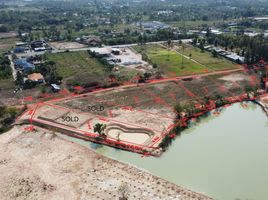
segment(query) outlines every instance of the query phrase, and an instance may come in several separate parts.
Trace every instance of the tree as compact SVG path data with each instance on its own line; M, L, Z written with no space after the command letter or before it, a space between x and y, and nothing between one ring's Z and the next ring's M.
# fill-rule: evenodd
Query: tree
M204 101L206 105L210 105L210 97L209 96L205 96L204 99Z
M127 184L125 183L124 183L120 185L118 190L119 196L120 194L119 200L128 200L128 195L129 197L130 190Z
M186 111L186 106L182 104L179 103L175 105L174 108L175 111L177 115L177 118L180 119L181 117L181 113Z
M200 42L200 46L201 52L205 52L204 51L205 40L203 38Z
M21 72L19 71L17 71L16 78L15 84L16 83L18 85L23 85L23 76Z
M95 123L94 130L95 134L96 132L101 135L104 136L105 136L104 130L106 129L106 124L97 123L96 125Z
M159 66L155 63L153 65L154 70L155 69Z
M198 36L196 35L194 35L193 42L192 41L193 45L196 45L198 41Z
M222 106L224 102L223 101L223 96L221 95L216 95L216 99L215 103L217 107L218 107Z
M143 38L141 34L138 36L138 38L139 44L142 45L143 43Z
M208 26L206 30L206 37L210 37L211 35L211 30Z
M218 54L217 53L215 49L213 49L212 54L213 57L217 57Z
M8 28L4 25L1 25L0 28L0 32L8 32Z

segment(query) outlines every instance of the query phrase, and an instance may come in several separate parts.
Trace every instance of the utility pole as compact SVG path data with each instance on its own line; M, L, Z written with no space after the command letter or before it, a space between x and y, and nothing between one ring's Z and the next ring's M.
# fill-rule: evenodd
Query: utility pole
M185 49L184 44L182 41L182 63L181 67L183 68L184 56L184 47ZM186 35L185 21L183 21L183 34Z
M267 91L268 77L268 72L267 68L268 70L268 65L265 65L265 72L266 76L265 74L264 87L266 93Z
M183 42L182 44L182 60L181 67L183 68L184 54L184 50L185 48Z

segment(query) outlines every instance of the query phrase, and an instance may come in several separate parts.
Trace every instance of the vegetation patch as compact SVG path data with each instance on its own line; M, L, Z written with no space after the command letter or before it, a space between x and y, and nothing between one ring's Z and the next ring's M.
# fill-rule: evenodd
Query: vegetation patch
M211 70L219 70L232 69L237 67L237 64L234 64L234 63L219 56L215 55L212 54L212 53L204 51L203 52L198 48L195 47L191 45L183 45L178 46L178 52L194 60L203 65L204 65Z
M142 53L143 57L153 64L154 66L159 68L159 70L163 72L166 76L171 77L187 75L198 74L208 72L208 69L200 64L196 63L174 51L168 50L158 45L148 45L144 46L138 46L132 47L138 52Z
M14 47L16 42L19 40L15 38L1 38L0 41L0 52L2 52L7 51L12 49L12 47Z
M3 56L4 55L0 55L0 79L7 79L11 78L12 74L12 70L10 66L10 62L8 58Z
M100 62L96 59L92 57L85 51L81 51L79 52L69 52L54 54L48 54L47 56L49 61L54 61L56 64L57 71L59 75L60 76L67 80L68 83L77 83L77 85L80 85L81 83L92 82L103 79L107 76L108 72L108 70L105 65Z
M26 106L21 110L15 108L7 107L0 105L0 134L5 132L9 130L17 117L28 108Z

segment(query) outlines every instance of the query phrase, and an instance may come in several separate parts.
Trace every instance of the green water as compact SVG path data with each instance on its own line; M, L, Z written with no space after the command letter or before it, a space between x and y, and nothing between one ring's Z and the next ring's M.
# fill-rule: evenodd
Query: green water
M216 117L212 115L201 119L200 122L194 124L175 140L167 152L166 152L159 158L150 157L144 158L137 154L90 143L79 140L76 141L86 146L96 149L96 151L106 156L134 165L162 178L188 188L197 192L204 193L218 200L268 200L268 119L259 106L249 103L247 108L243 108L240 104L236 104L221 111L221 115Z

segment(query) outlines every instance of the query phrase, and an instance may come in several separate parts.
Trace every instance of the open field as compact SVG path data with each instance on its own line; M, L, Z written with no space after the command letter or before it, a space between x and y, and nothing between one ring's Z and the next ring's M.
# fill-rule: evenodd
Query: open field
M107 77L107 68L96 59L91 57L86 51L83 51L79 52L71 52L52 54L48 54L48 60L50 60L56 62L57 72L58 70L59 75L63 77L65 79L74 81L79 82L84 82L86 83L88 81L92 82L94 81L101 80L106 77Z
M18 36L18 33L16 32L1 32L0 35L0 39L7 38L14 38Z
M14 100L14 95L13 91L15 87L15 84L12 78L9 79L1 80L0 81L0 104L2 103L6 105L11 104L13 104Z
M15 85L14 82L13 78L8 78L10 79L0 79L0 92L1 90L2 89L7 89L14 88Z
M70 133L77 137L95 142L100 143L141 153L145 151L152 153L154 155L160 155L162 149L158 146L174 126L176 114L173 107L178 103L182 103L204 104L204 97L207 96L214 98L218 95L225 97L235 97L244 94L246 86L259 86L259 74L254 72L245 72L227 73L207 76L195 76L191 78L183 79L177 79L160 83L144 84L125 86L117 88L112 88L95 92L53 101L45 102L37 104L35 108L25 113L19 121L25 121L32 120L35 125L42 125L59 130L63 133ZM104 140L99 138L99 134L94 132L94 128L97 123L105 124L107 128L103 131L108 137ZM70 120L64 120L67 116Z
M104 32L104 30L111 28L111 26L109 25L100 25L96 28L97 27L88 27L84 29L79 31L80 32L75 32L74 31L73 36L78 37L85 35L99 35L99 33ZM115 24L113 27L113 31L118 32L122 32L127 29L133 30L133 31L138 29L138 28L130 24Z
M182 20L184 21L177 21L165 22L168 24L175 27L186 29L195 29L202 28L204 26L219 26L225 23L228 23L233 21L231 20L212 20L204 21L200 20L186 21Z
M119 199L120 195L119 188L126 184L129 195L127 199L134 200L171 199L190 200L210 200L205 195L199 194L175 185L155 176L126 164L104 157L87 148L60 138L52 132L36 127L35 132L29 132L24 129L28 126L16 126L7 133L0 135L0 168L1 172L0 177L0 193L1 199L10 200L18 199L37 200L72 200L76 199L85 200L98 200Z
M212 57L211 53L205 52L203 53L198 49L188 44L184 45L184 51L182 46L176 45L171 49L166 48L162 46L158 45L134 46L133 48L137 51L146 54L152 63L156 64L163 73L168 77L172 77L188 75L192 75L206 73L214 71L233 69L239 68L240 66L229 61L223 58L217 57L219 58ZM191 53L191 59L189 56Z
M238 67L240 66L224 58L219 56L217 57L213 57L211 53L204 51L205 52L201 52L201 50L197 48L192 46L192 45L187 44L183 47L178 45L175 45L174 49L178 51L180 53L188 57L191 53L191 59L192 59L212 70L220 70L233 69Z
M171 77L181 76L185 75L198 74L208 72L207 68L186 58L179 54L174 51L170 51L158 45L147 45L143 47L139 46L135 46L133 47L136 51L145 53L151 61L153 63L157 65L161 71L163 71L166 76Z
M11 50L11 48L15 46L16 42L18 42L18 38L1 38L0 41L0 52L2 52L6 51Z
M52 42L50 43L49 44L49 45L59 50L71 49L82 48L86 47L86 45L75 42Z

